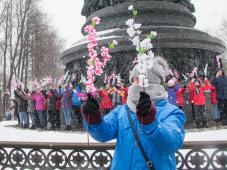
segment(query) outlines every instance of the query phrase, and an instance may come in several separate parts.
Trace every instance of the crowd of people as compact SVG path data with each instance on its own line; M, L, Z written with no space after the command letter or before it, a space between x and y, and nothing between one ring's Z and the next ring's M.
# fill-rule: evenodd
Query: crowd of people
M41 129L48 129L48 121L50 125L49 130L60 129L62 124L66 125L65 126L65 130L71 130L74 124L76 129L82 128L82 123L81 106L84 101L86 97L85 91L81 90L80 83L76 83L73 81L69 83L65 83L64 87L60 86L56 88L50 87L49 91L40 89L34 90L22 89L20 84L14 91L14 97L10 99L12 100L10 110L14 109L14 116L17 117L18 123L22 128ZM127 88L121 82L116 85L112 86L107 85L105 88L101 88L96 94L100 101L100 106L102 110L102 114L105 115L106 114L115 107L120 104L125 104L127 97ZM61 120L61 112L64 116L65 119ZM5 93L9 95L11 94Z
M60 129L61 125L65 124L65 130L72 130L72 123L78 129L82 128L82 121L81 106L86 98L86 92L82 90L80 84L73 81L70 83L66 83L63 87L59 86L55 88L51 87L48 91L39 89L30 91L27 89L22 89L20 85L14 92L14 97L12 100L13 105L10 109L14 108L14 114L18 118L18 123L21 127L34 129L36 128L47 129L48 121L50 125L50 130ZM207 103L205 95L205 91L210 91L210 101L212 105L212 115L215 122L220 122L224 125L227 125L227 77L225 75L223 70L219 70L213 79L209 81L202 71L198 72L187 84L182 82L172 75L167 76L165 80L166 90L168 93L168 99L170 103L182 109L183 109L186 103L185 96L186 92L189 96L189 103L191 104L192 116L197 128L204 128L208 127L206 105ZM106 85L106 87L100 88L94 96L100 101L100 107L103 116L107 114L117 106L123 104L127 103L128 87L121 82L119 82L114 85ZM61 120L61 112L64 116L64 120ZM28 121L31 120L31 123Z
M210 103L212 106L212 117L215 122L220 122L224 125L227 125L227 77L222 69L221 69L216 72L214 77L210 80L205 76L204 72L200 70L190 81L187 85L183 83L183 84L171 77L166 79L167 84L168 98L170 103L177 106L182 109L186 103L184 97L184 93L189 93L189 102L191 105L192 117L196 124L196 128L207 128L208 126L206 105L209 104L206 98L205 92L208 91L210 92Z

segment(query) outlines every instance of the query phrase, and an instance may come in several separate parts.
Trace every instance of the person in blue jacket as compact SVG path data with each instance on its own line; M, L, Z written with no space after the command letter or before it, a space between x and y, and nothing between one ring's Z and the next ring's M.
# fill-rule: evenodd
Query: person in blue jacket
M160 57L156 57L154 60L154 67L148 71L148 86L142 88L139 84L139 71L135 66L130 75L130 80L132 84L129 88L127 102L127 104L119 106L108 114L102 118L100 113L99 104L97 100L88 94L88 98L82 108L84 116L84 126L93 138L100 142L107 142L116 138L116 144L115 151L111 165L111 170L144 170L149 169L143 156L137 144L131 128L131 125L127 114L130 113L137 133L148 158L152 163L155 170L176 170L176 165L175 152L182 146L185 134L184 129L184 125L186 120L184 112L177 107L168 102L168 95L165 89L161 84L164 80L165 70L167 70L168 66L165 60Z

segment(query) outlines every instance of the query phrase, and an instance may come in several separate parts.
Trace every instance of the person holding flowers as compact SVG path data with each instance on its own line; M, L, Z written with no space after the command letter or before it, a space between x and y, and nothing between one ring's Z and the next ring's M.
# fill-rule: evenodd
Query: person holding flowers
M150 38L154 36L152 32L145 40L141 41L134 40L137 47L138 55L137 60L138 62L130 73L129 81L132 83L128 90L127 104L123 105L120 105L102 118L100 110L100 103L88 92L86 103L82 106L82 111L84 118L84 126L86 129L94 139L100 142L107 142L116 138L116 144L114 156L111 165L111 170L124 170L137 169L176 170L176 163L175 154L178 149L182 146L184 138L184 125L186 120L185 115L179 108L169 103L167 98L168 96L166 91L162 84L165 79L165 73L168 68L167 62L163 58L155 57L151 50L152 46ZM137 32L136 34L140 33L140 31L135 29L141 27L132 20L126 23L128 23L130 27L128 32L132 33ZM133 14L137 13L135 9L132 6ZM134 35L130 34L133 40ZM89 77L92 81L94 77Z

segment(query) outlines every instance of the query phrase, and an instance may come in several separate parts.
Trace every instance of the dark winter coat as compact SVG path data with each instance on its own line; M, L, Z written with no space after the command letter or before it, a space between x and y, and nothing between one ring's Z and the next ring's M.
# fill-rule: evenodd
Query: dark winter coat
M18 108L19 112L27 112L28 102L25 98L26 97L21 95L23 94L18 93L20 92L15 91L15 94L18 100Z
M227 76L223 76L221 77L217 77L219 78L215 77L212 82L212 83L216 88L217 98L218 100L222 100L227 99Z
M32 96L27 96L28 102L28 106L27 111L28 113L32 113L35 112L35 99L34 101Z
M50 93L49 97L48 106L48 110L53 111L57 110L56 109L56 100L57 100L56 96Z
M18 107L18 101L15 99L12 100L12 101L14 105L13 107L14 109L14 115L15 117L18 113L19 112Z

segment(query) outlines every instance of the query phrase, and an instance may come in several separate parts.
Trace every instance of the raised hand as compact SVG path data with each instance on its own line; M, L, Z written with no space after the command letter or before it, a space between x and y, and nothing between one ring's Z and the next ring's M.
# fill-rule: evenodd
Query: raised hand
M137 111L136 110L137 117L140 123L141 121L141 123L146 125L152 123L155 119L156 113L156 109L150 98L149 94L148 94L144 92L140 92L140 96L139 101L136 107Z
M84 115L85 121L89 123L90 124L96 124L100 122L101 120L101 116L100 107L98 102L89 92L87 95L87 99L85 103L82 107L82 112Z

